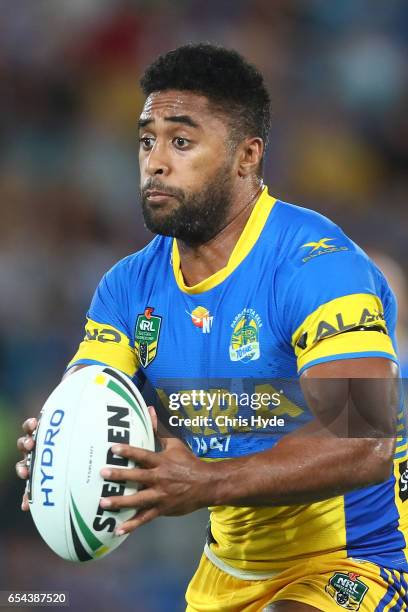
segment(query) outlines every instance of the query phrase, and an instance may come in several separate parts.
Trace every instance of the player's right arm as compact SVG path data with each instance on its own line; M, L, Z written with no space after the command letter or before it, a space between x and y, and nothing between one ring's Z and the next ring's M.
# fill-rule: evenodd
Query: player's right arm
M27 464L28 455L33 449L35 445L35 442L33 438L33 434L38 424L38 418L31 417L24 421L22 428L24 435L18 438L17 443L17 448L23 454L23 458L16 463L16 472L18 477L24 480L27 480L29 475ZM74 372L87 366L83 364L80 364L72 367L64 374L63 379ZM23 511L27 511L29 508L28 498L24 492L21 507Z
M122 371L132 377L137 369L138 365L126 317L127 310L126 299L126 277L127 267L126 260L122 260L103 277L95 293L88 312L84 338L79 347L77 352L69 364L63 378L88 365L97 364L109 365ZM23 455L23 459L16 463L16 475L25 481L28 477L27 457L34 447L33 433L38 425L38 418L29 418L22 425L24 435L17 439L17 448ZM22 508L25 512L29 507L27 497L23 494Z

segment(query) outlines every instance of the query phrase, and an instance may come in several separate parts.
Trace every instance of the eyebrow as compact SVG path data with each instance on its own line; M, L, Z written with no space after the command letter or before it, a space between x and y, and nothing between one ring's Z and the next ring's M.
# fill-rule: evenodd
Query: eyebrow
M194 128L198 128L200 126L188 115L177 115L175 116L165 117L164 120L169 122L176 123L181 123L189 126ZM149 123L153 122L153 119L139 119L138 124L139 129L144 127L148 125Z

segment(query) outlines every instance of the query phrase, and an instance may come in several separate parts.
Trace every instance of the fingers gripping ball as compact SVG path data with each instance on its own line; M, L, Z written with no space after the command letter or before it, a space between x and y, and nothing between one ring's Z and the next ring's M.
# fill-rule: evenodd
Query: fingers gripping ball
M110 448L116 443L122 443L154 451L154 436L150 417L145 402L135 385L122 373L109 367L99 366L90 366L77 371L64 379L47 400L42 410L38 427L35 433L36 446L29 458L30 473L27 487L31 514L41 536L54 551L64 559L75 561L85 561L101 558L121 544L128 535L116 536L115 529L135 515L134 507L111 511L100 506L101 497L135 493L135 484L103 479L99 472L105 465L123 468L133 468L136 464L132 460L114 455Z

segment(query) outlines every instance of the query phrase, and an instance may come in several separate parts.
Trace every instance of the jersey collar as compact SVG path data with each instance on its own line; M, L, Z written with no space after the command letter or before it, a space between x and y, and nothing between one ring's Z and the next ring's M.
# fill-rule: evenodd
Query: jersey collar
M176 239L173 239L172 254L172 263L175 279L180 290L189 294L198 294L210 290L221 283L234 271L250 252L255 244L261 233L269 215L277 199L269 195L266 185L262 191L240 236L231 254L226 266L207 278L192 286L188 286L185 284L180 265L180 257Z

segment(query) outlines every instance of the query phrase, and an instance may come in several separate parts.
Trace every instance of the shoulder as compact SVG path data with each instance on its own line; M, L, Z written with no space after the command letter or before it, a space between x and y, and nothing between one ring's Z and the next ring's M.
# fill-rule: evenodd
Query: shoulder
M386 282L381 273L363 249L358 245L334 222L318 212L292 204L278 200L275 206L275 224L279 249L278 262L278 268L287 276L305 276L328 273L344 273L352 267L358 275L359 270L369 271L377 281L381 283Z
M331 220L318 212L303 207L278 200L275 206L276 222L276 228L279 235L280 253L283 260L291 260L296 267L300 267L305 263L320 255L325 254L350 251L365 255L361 248L349 238L339 226Z
M346 295L375 295L381 299L385 308L391 306L394 298L385 277L363 249L347 236L341 228L328 218L314 211L283 202L276 202L276 229L279 235L278 239L279 243L276 267L275 287L279 294L281 302L287 309L295 305L299 312L303 311L299 304L303 305L305 310L313 311L317 306Z
M104 275L107 282L122 285L135 281L148 270L156 271L162 263L170 258L171 251L172 239L164 236L157 236L147 245L142 249L125 257L119 261Z
M275 227L280 237L280 247L275 286L278 319L283 336L293 348L297 357L299 372L314 363L353 356L387 356L395 360L395 353L388 336L393 337L395 322L395 300L383 275L368 255L333 222L319 213L286 203L277 202ZM366 334L367 330L378 333Z

